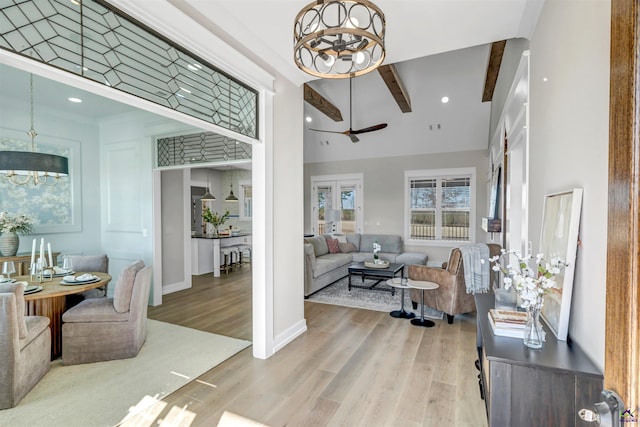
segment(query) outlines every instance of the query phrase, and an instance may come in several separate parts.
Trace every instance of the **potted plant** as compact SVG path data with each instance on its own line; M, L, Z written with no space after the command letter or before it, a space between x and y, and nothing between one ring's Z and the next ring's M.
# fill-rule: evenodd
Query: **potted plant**
M6 212L0 212L0 251L3 256L15 256L19 246L19 239L18 234L27 234L31 232L33 223L33 219L25 214L13 215Z
M203 213L203 220L208 223L212 224L214 228L214 235L217 236L219 235L219 227L224 224L229 217L230 213L228 209L224 214L221 215L216 212L212 213L210 209L206 207Z

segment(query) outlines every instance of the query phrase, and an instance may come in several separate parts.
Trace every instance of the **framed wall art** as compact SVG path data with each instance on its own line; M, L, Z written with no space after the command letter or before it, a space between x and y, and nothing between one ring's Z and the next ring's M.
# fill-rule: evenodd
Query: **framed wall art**
M568 265L556 277L556 288L545 295L542 317L551 330L558 339L563 341L567 339L575 266L577 251L583 189L574 189L568 191L552 194L545 196L543 212L540 246L540 252L548 259L558 257L565 260Z

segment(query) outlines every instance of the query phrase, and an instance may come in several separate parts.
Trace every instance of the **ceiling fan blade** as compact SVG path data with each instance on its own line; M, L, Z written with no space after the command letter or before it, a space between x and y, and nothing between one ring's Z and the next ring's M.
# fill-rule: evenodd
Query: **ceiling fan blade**
M375 131L383 129L389 126L385 123L381 124L380 124L361 129L357 130L350 130L348 134L355 135L353 134L358 134Z
M308 130L315 131L329 133L342 134L346 134L349 132L347 131L342 131L344 132L338 131L323 130L319 129L311 129L311 128Z
M360 141L358 137L356 135L352 134L347 134L347 135L351 140L352 143L358 143L356 142Z

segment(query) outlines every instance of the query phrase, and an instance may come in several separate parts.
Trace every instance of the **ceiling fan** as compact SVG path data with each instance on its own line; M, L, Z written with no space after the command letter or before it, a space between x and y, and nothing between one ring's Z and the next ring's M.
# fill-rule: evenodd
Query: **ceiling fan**
M358 135L364 133L375 131L386 128L388 123L377 124L369 127L356 130L352 129L352 78L349 79L350 85L349 97L350 105L350 117L349 130L343 131L344 132L337 131L333 131L317 129L309 129L309 130L321 132L341 134L347 135L351 140L351 142L355 143L359 141Z

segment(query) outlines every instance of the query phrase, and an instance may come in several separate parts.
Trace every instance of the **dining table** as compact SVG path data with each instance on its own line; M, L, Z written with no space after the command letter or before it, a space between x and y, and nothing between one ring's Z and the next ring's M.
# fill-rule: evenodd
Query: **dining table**
M42 281L36 280L31 280L31 276L18 276L14 279L27 283L26 287L32 288L34 287L43 288L31 293L25 292L25 315L30 315L45 316L49 318L52 338L51 353L52 361L61 356L62 352L62 315L67 309L67 297L71 295L79 294L88 290L105 286L111 281L111 277L108 273L94 272L73 272L74 277L89 273L98 279L88 282L84 282L65 281L63 275L46 278Z

